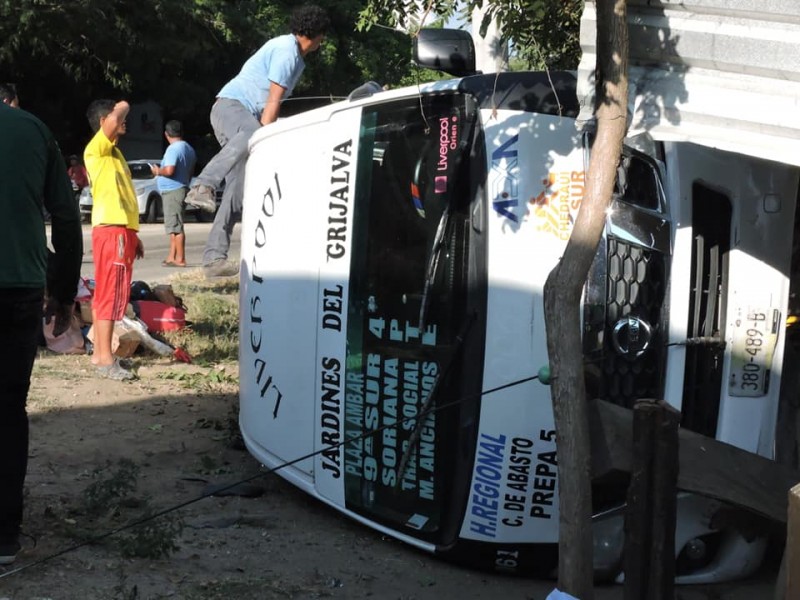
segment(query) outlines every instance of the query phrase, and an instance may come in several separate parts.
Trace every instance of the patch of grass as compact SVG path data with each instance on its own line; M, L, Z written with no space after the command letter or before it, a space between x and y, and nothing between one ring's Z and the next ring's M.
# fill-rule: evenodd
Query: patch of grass
M160 558L165 558L181 549L176 542L183 530L183 521L173 516L169 518L165 516L151 519L153 513L149 510L140 518L148 520L130 529L117 535L117 545L123 556L130 558L134 557L155 559Z
M82 496L85 509L90 515L97 515L117 508L123 504L130 503L133 492L137 490L139 467L132 460L123 458L118 461L117 469L108 474L111 465L110 461L103 467L98 467L92 474L93 481L83 492Z
M187 307L187 319L191 324L186 328L178 331L165 333L164 337L174 346L184 348L197 364L238 361L239 327L239 289L238 280L234 278L217 281L206 281L199 275L188 274L174 279L172 283L174 293L181 297Z
M196 468L196 472L203 475L218 475L230 473L231 471L230 467L219 463L213 458L207 454L202 454L200 457L200 465Z
M32 387L29 391L27 402L27 406L31 414L29 414L29 419L35 418L37 412L44 412L61 407L62 403L60 399L47 395L41 395Z
M223 278L219 278L211 280L206 280L200 271L188 272L178 274L171 279L171 284L175 293L179 296L185 297L198 292L205 292L214 293L222 295L233 295L238 294L239 288L239 282L237 277Z
M84 377L80 368L83 364L89 364L89 358L85 355L63 355L55 354L49 351L41 350L35 360L32 375L32 381L38 377L49 378L54 378L62 380L78 380Z
M139 466L130 460L124 458L119 460L114 470L110 462L92 472L93 482L83 491L82 496L84 513L95 518L91 531L79 529L76 519L68 519L66 524L75 525L71 534L75 537L90 538L96 535L98 530L107 530L117 528L120 520L127 518L128 523L143 521L111 538L123 556L155 559L169 556L178 550L177 540L183 531L183 520L174 513L156 518L151 517L156 513L147 499L138 499L134 496L138 483ZM131 508L143 508L144 512L138 516L127 514Z
M187 309L187 327L177 331L164 332L160 337L173 346L182 348L191 356L194 363L201 365L238 362L239 338L239 282L237 277L214 280L205 280L200 269L174 275L171 284L174 294L182 299ZM85 379L87 371L92 374L90 357L83 355L62 355L41 349L34 364L33 381L38 377L49 379L57 378L64 381ZM209 375L209 380L212 384L215 378L225 378L224 374L214 373ZM151 357L152 353L140 346L145 357Z
M160 378L180 382L182 386L191 389L217 390L223 387L238 385L238 378L234 375L228 373L224 367L201 372L191 372L174 370L162 372L156 375Z

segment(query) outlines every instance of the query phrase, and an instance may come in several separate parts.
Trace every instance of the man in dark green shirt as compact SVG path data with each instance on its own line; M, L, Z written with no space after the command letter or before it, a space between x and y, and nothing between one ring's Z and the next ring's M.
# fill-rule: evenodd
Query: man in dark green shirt
M0 103L0 210L0 221L0 312L3 316L3 325L0 329L0 565L13 563L19 548L19 536L23 510L23 486L27 468L28 442L27 396L33 364L41 332L43 311L46 319L55 318L54 335L62 334L70 324L82 258L82 235L79 212L72 192L63 158L52 134L42 122L26 111ZM52 252L48 250L44 210L50 214Z

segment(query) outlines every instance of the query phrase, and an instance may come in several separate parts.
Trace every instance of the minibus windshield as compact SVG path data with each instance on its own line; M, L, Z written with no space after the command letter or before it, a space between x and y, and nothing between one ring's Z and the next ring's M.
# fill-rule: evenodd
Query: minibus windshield
M376 521L413 536L436 542L452 486L454 443L459 431L454 411L436 412L436 406L459 397L462 363L452 359L458 355L458 339L468 320L467 297L470 202L470 156L478 115L470 97L456 92L411 98L367 107L362 112L353 221L353 251L351 260L347 334L345 454L345 497L348 508ZM430 413L419 415L432 393Z

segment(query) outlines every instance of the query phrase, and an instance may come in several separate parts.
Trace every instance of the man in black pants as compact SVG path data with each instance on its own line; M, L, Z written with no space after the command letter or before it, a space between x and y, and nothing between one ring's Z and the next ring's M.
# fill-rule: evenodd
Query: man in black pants
M239 265L228 261L231 234L243 207L244 178L249 139L256 130L277 120L282 100L291 94L305 67L305 56L319 49L330 22L327 13L317 5L303 5L293 11L290 21L291 33L272 38L245 62L239 74L227 83L219 92L210 114L211 123L221 148L196 178L196 182L185 198L187 204L211 213L217 211L203 254L204 273L207 278L238 274ZM217 210L214 193L224 179L225 185L222 201Z
M78 207L75 202L63 158L52 134L42 122L25 111L0 102L0 159L5 167L0 172L0 210L4 216L0 221L0 311L5 322L0 329L0 566L13 563L20 548L19 537L23 511L23 487L26 474L29 436L26 403L32 369L42 328L43 307L46 319L55 318L54 335L62 334L70 325L82 258L82 235ZM51 241L54 252L48 251L44 209L51 215ZM48 297L45 304L45 285Z

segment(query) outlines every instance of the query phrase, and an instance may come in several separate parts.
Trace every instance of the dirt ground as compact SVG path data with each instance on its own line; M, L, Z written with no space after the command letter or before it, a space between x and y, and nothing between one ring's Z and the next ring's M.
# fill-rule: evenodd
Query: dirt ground
M0 569L0 600L182 599L363 598L411 599L488 598L544 600L555 582L520 579L466 570L435 559L351 521L300 492L274 474L267 474L239 444L235 424L238 388L235 371L175 363L166 358L134 357L140 380L130 383L103 381L92 376L88 356L63 356L43 352L36 365L30 396L31 443L24 531L35 539L23 538L25 548L12 568ZM774 571L757 580L714 588L680 588L678 597L688 600L708 598L770 598ZM211 485L249 479L264 492L258 497L230 495L201 498ZM137 538L135 529L105 535L128 521L177 506ZM178 547L169 557L131 558L137 539L145 548ZM621 585L597 589L596 599L622 598Z

